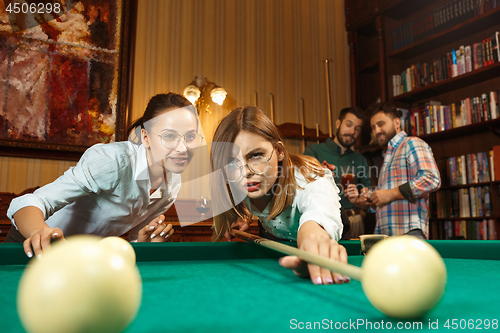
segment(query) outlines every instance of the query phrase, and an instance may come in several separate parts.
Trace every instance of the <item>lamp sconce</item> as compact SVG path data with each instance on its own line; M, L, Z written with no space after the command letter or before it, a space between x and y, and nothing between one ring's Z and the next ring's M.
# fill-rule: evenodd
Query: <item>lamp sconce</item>
M213 82L207 80L206 77L198 76L184 89L183 94L196 108L199 114L201 109L204 108L207 112L211 113L210 106L206 100L205 95L209 93L211 98L213 102L219 104L217 105L222 105L226 97L227 93L224 88L218 86Z

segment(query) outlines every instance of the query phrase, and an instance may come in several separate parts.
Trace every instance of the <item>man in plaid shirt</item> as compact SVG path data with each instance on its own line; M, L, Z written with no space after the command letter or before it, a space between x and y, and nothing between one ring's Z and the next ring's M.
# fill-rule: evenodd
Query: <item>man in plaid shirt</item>
M417 137L409 137L406 132L401 130L401 112L392 105L387 103L378 103L369 108L370 122L373 134L379 146L386 148L383 154L384 161L379 175L378 188L371 196L371 201L376 207L377 224L374 233L390 235L411 234L419 237L428 238L429 232L428 197L432 191L438 190L441 182L439 172L431 149L427 143Z

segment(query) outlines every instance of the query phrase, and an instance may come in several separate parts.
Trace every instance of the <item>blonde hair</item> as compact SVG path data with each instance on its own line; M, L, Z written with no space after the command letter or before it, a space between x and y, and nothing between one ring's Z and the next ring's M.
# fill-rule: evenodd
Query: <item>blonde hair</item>
M294 174L294 169L298 168L308 182L314 181L317 176L323 177L326 172L315 158L308 156L302 156L289 154L282 142L281 136L277 128L265 114L257 107L250 106L243 108L237 108L221 120L214 134L213 143L233 143L240 132L245 131L258 135L272 143L273 148L278 148L283 153L283 159L280 163L281 169L276 185L283 189L279 194L272 195L268 219L272 219L280 214L291 205L295 194L295 190L298 186ZM212 186L212 204L215 212L224 212L214 216L213 233L212 241L219 241L224 235L239 218L246 219L251 218L251 214L243 202L235 204L232 191L223 172L221 173L212 173L214 184L222 184L226 186ZM222 170L230 159L231 153L230 145L220 145L212 144L211 161L213 170ZM232 207L233 209L222 209L225 207Z

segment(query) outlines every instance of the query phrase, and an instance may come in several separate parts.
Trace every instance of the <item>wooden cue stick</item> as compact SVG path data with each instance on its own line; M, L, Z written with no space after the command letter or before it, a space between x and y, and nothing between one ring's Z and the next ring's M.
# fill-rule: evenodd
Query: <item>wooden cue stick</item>
M270 102L271 122L274 123L274 98L273 93L270 93Z
M307 262L350 277L350 278L361 281L362 269L353 265L341 263L328 258L323 257L294 247L270 240L251 234L237 230L232 230L233 235L239 238L277 251L289 255L296 256Z
M305 149L306 144L305 133L305 117L304 100L302 96L301 99L301 126L302 144L302 151L306 150Z

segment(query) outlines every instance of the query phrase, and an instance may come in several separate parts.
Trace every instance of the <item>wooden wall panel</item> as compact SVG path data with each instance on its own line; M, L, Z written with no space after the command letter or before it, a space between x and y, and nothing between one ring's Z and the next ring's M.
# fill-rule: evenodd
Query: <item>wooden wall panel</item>
M321 131L328 133L327 99L324 59L332 60L330 67L332 106L334 122L340 109L350 105L350 84L347 36L345 30L343 1L331 0L139 0L138 11L132 110L132 121L141 116L151 95L171 91L179 93L198 75L202 75L226 89L228 95L223 107L211 103L210 113L202 112L200 118L205 135L210 141L218 121L231 110L238 106L253 105L257 94L258 104L270 116L271 92L274 96L275 123L280 124L286 122L300 122L300 98L303 97L306 111L306 126L313 128L319 123ZM63 173L73 162L0 157L0 191L19 192L29 187L44 185ZM302 143L298 140L286 140L290 151L294 153L302 153Z
M227 100L223 106L211 105L209 113L202 112L201 119L205 133L210 138L218 121L233 108L253 103L257 92L259 106L269 115L270 109L270 93L274 94L275 123L300 122L300 97L304 98L307 115L306 126L314 128L317 121L322 131L328 131L327 102L324 59L330 59L331 94L334 120L340 109L350 104L347 37L344 27L343 1L317 0L313 1L287 0L274 1L256 0L150 0L139 3L136 61L133 101L133 118L138 118L142 113L150 97L155 93L170 91L181 93L184 88L197 75L202 75L228 90Z
M55 180L66 171L69 167L73 166L77 163L73 161L45 160L40 159L9 157L2 157L0 159L0 192L4 192L19 193L24 191L25 189L38 186L42 186Z

